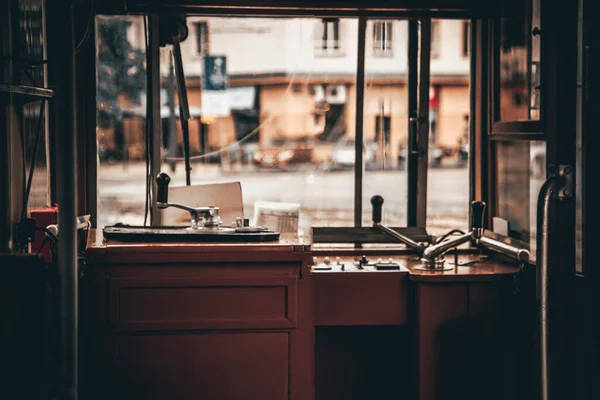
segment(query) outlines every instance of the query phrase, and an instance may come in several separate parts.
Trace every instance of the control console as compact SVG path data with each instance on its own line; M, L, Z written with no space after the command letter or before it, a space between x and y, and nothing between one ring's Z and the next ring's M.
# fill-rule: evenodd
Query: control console
M332 261L331 257L313 257L313 263L312 270L315 271L394 271L406 270L405 265L398 260L391 258L384 260L383 258L369 259L364 255L359 258L344 257L344 258L337 257Z

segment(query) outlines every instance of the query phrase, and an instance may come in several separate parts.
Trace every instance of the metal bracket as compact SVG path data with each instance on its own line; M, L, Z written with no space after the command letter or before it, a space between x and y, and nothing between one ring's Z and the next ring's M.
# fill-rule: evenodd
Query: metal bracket
M568 165L559 165L558 175L563 177L563 184L558 192L558 198L561 200L567 199L573 197L574 187L574 177L573 170L572 166Z

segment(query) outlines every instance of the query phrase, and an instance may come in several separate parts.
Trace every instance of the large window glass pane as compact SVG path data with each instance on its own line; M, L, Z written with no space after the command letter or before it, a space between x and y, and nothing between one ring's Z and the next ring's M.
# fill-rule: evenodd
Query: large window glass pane
M364 226L370 226L372 222L372 209L370 198L374 195L381 195L384 199L384 224L395 227L406 226L407 200L407 187L406 156L408 115L407 67L408 21L388 20L368 20L366 32L364 116L363 131L364 140L363 153L365 168L363 179L363 202L362 221Z
M241 182L244 216L252 221L259 202L265 207L300 207L299 234L308 238L312 226L353 226L353 146L355 116L357 19L209 17L187 16L189 33L181 48L190 113L189 128L192 185L211 183ZM144 143L144 96L145 88L137 82L138 76L145 76L143 63L136 63L139 55L143 55L143 19L135 17L98 18L99 111L98 132L100 155L99 209L101 225L117 222L139 223L143 220L145 184ZM162 170L172 176L171 188L185 185L182 133L179 117L179 105L171 45L165 45L160 52L162 139L163 151ZM219 73L226 77L224 91L209 91ZM383 40L392 40L384 27Z
M530 246L531 253L535 254L536 234L536 221L537 199L541 187L545 179L546 173L546 143L542 141L515 141L511 142L499 142L495 143L496 153L496 213L493 217L492 230L497 233L517 239Z
M97 193L98 197L98 226L101 227L119 222L140 225L144 222L145 184L145 130L146 120L145 101L146 95L145 40L142 16L97 16L96 22L97 81L96 88L97 109L96 126L99 164Z
M540 20L540 0L527 1L513 0L505 0L503 7L503 16L500 20L499 32L500 36L499 47L498 71L500 84L499 92L499 121L537 120L540 118L539 110L540 100L540 33L541 29Z
M470 99L470 60L465 55L465 47L469 42L464 37L468 32L468 21L460 20L435 20L431 22L439 32L437 57L431 59L429 102L429 151L427 188L427 229L429 233L441 235L452 229L468 230L469 196L469 121Z

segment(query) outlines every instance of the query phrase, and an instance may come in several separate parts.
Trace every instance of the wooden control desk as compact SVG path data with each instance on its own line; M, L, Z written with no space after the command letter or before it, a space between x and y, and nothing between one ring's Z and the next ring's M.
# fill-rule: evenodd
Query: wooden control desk
M356 268L357 256L339 256L343 268L334 261L331 270L312 270L314 322L317 327L317 379L317 398L361 399L371 395L373 389L384 385L385 389L376 394L390 398L415 398L421 400L431 400L459 398L464 399L477 398L488 379L478 382L465 379L467 368L489 372L497 367L488 363L464 366L480 350L481 343L471 339L472 335L482 327L491 326L488 321L496 319L512 289L513 276L518 269L493 260L489 260L444 271L422 271L414 268L421 263L414 255L391 256L402 268L397 271L376 271L374 267ZM341 329L319 329L319 326L347 326L347 333L351 335L355 326L403 326L395 331L381 328L355 342L353 346L370 346L389 332L395 332L414 352L396 348L391 341L388 347L357 351L358 357L365 352L395 352L411 359L407 361L400 356L391 364L384 354L367 356L359 363L372 364L368 369L395 370L394 379L398 384L381 381L377 375L370 377L373 381L370 385L349 381L344 377L363 374L352 370L362 370L362 365L353 365L350 359L344 359L344 365L336 365L336 358L327 352L326 346L335 346L336 339L346 335ZM460 264L479 260L476 255L461 255L458 260ZM318 371L322 353L330 366ZM502 337L481 337L490 344ZM495 398L490 394L479 398ZM317 260L322 260L325 254L320 254ZM371 254L370 259L377 258L377 254ZM333 259L336 253L326 254ZM462 368L458 378L454 374ZM381 257L387 261L389 254ZM345 394L337 397L341 390Z
M380 255L385 259L391 257L402 265L401 270L377 271L370 267L360 270L350 264L358 256L332 252L327 255L334 259L338 254L345 268L334 265L330 271L311 271L313 253L307 243L283 241L257 244L189 243L148 244L105 242L100 232L92 230L90 234L87 251L86 279L82 286L88 306L84 309L88 325L85 346L87 391L96 398L193 399L370 399L387 398L430 400L460 397L464 399L477 398L482 392L464 377L475 376L478 370L494 371L490 360L473 357L480 351L477 335L489 346L499 338L478 321L494 315L510 295L515 268L492 260L443 272L418 271L414 267L419 264L414 255L403 253ZM472 261L475 256L461 255L458 262ZM494 382L478 378L480 386Z
M309 277L309 246L299 242L282 241L262 244L223 244L191 243L147 244L105 243L99 231L91 231L87 252L86 291L89 306L84 314L89 317L89 335L86 345L88 398L113 399L247 399L280 400L286 398L313 399L313 331Z

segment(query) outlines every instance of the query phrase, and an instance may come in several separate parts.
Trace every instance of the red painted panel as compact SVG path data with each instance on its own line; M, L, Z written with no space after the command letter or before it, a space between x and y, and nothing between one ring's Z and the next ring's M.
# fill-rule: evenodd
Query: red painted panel
M262 333L214 333L117 336L114 340L114 347L110 362L113 375L104 387L106 399L177 399L181 400L192 399L245 399L280 400L289 398L288 390L289 356L289 334L284 332Z
M297 304L297 280L293 278L258 278L238 279L234 278L200 279L151 279L113 278L109 280L110 291L109 304L111 324L116 331L219 329L245 329L292 328L296 326Z
M314 324L323 326L346 325L400 325L408 323L408 273L332 273L330 274L311 274L314 281Z

